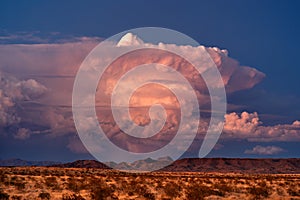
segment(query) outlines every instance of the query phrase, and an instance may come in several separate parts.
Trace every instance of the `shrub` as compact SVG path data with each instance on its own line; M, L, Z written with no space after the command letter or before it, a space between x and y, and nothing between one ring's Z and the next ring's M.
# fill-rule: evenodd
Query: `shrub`
M1 174L0 177L0 183L5 183L6 182L8 178L6 174Z
M85 181L83 179L69 178L68 177L67 188L70 190L76 193L77 193L81 190L85 189Z
M151 200L155 200L155 195L153 193L149 192L145 192L143 195L143 197L145 197L147 199Z
M222 196L222 194L218 191L216 191L205 185L195 184L191 185L187 190L187 194L186 192L187 199L192 200L201 200L211 195L215 195Z
M133 187L135 193L136 193L142 196L146 193L147 193L147 190L145 186L143 185L139 185L141 184L137 185L133 185L134 189Z
M107 198L108 197L112 197L113 191L113 189L108 186L103 180L99 179L93 179L90 181L91 195L91 199L96 200L102 200Z
M41 192L38 196L40 199L45 200L49 200L51 196L50 195L48 192Z
M22 198L22 196L13 195L11 198L13 200L21 200Z
M80 194L76 195L77 194L68 195L64 194L62 198L62 200L85 200Z
M131 191L129 191L128 194L129 196L133 196L135 194Z
M14 183L15 187L19 190L23 190L25 187L25 183L21 181L18 181Z
M257 186L253 186L249 188L249 193L256 199L260 199L269 197L270 193L270 189L267 187Z
M56 189L59 188L59 187L56 177L52 176L50 177L46 177L45 180L45 185L48 187Z
M234 191L234 188L229 185L229 183L215 183L213 187L219 191L219 196L225 196L226 193L229 193Z
M8 200L9 199L9 195L6 193L0 191L0 200Z
M289 195L294 196L300 196L300 190L298 189L297 191L296 186L290 186L287 191Z
M180 195L181 190L182 190L181 186L175 183L167 183L164 188L164 193L165 191L166 195L172 198L175 198Z

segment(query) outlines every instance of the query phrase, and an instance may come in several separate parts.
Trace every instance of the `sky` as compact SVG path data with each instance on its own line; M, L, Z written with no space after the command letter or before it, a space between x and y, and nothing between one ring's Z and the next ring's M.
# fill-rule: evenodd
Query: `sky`
M300 25L299 1L216 1L158 1L133 1L63 1L25 1L1 1L0 6L0 115L0 159L19 158L30 160L43 160L66 161L94 158L85 149L78 138L72 117L71 103L71 94L75 75L81 63L88 54L99 42L120 32L139 27L161 27L175 30L187 35L206 47L216 63L221 58L219 65L223 70L222 77L231 80L226 85L228 108L223 132L217 144L207 157L299 157L300 125L300 79L298 78L300 71L298 64ZM184 156L196 156L193 147ZM228 55L223 52L211 49L209 47L228 50ZM235 77L243 77L241 80Z

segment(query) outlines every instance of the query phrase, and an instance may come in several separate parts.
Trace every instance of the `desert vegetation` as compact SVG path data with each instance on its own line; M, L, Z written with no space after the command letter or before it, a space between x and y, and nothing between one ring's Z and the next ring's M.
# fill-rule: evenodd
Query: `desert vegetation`
M112 170L95 169L91 168L66 168L44 167L2 167L0 170L0 200L21 200L34 199L45 200L52 199L57 200L112 199L162 199L166 200L171 199L186 199L190 200L213 199L300 199L300 174L248 174L226 173L180 172L167 172L135 173L123 172Z

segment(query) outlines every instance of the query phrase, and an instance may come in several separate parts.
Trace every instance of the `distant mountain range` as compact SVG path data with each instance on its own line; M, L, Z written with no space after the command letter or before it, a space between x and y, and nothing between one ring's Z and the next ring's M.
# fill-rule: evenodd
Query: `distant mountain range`
M0 160L0 166L46 166L58 164L61 164L61 162L47 161L30 161L18 159L9 159L5 160Z
M300 174L300 158L274 159L259 159L237 158L187 158L179 160L173 162L169 156L164 158L160 158L156 160L149 158L144 160L140 160L130 163L125 162L117 163L111 162L103 163L93 160L80 160L68 163L63 163L47 161L25 161L20 159L0 160L0 166L47 166L67 168L82 168L113 169L128 170L151 171L154 169L160 169L157 171L170 172L210 172L231 173L229 172L238 173L270 173L274 174L279 173L295 173ZM167 167L162 168L163 166Z
M159 158L156 160L149 158L142 160L135 161L131 163L125 162L117 163L113 162L109 162L105 163L107 165L115 169L124 170L129 170L148 171L152 171L160 169L171 164L174 161L169 157L161 157L163 158Z

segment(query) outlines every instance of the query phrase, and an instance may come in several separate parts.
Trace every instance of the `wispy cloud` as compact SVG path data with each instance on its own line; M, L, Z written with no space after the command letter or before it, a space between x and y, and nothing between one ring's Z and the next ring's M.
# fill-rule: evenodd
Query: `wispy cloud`
M76 42L94 40L100 41L104 39L97 37L85 37L70 35L61 34L60 32L50 32L44 33L40 31L33 31L29 32L25 31L21 31L12 33L5 30L0 30L0 44L52 44L56 43L59 44Z
M267 155L274 155L279 153L284 152L284 149L280 148L281 147L271 146L262 146L258 145L254 147L252 147L254 148L250 150L246 150L245 152L246 154L250 154Z

